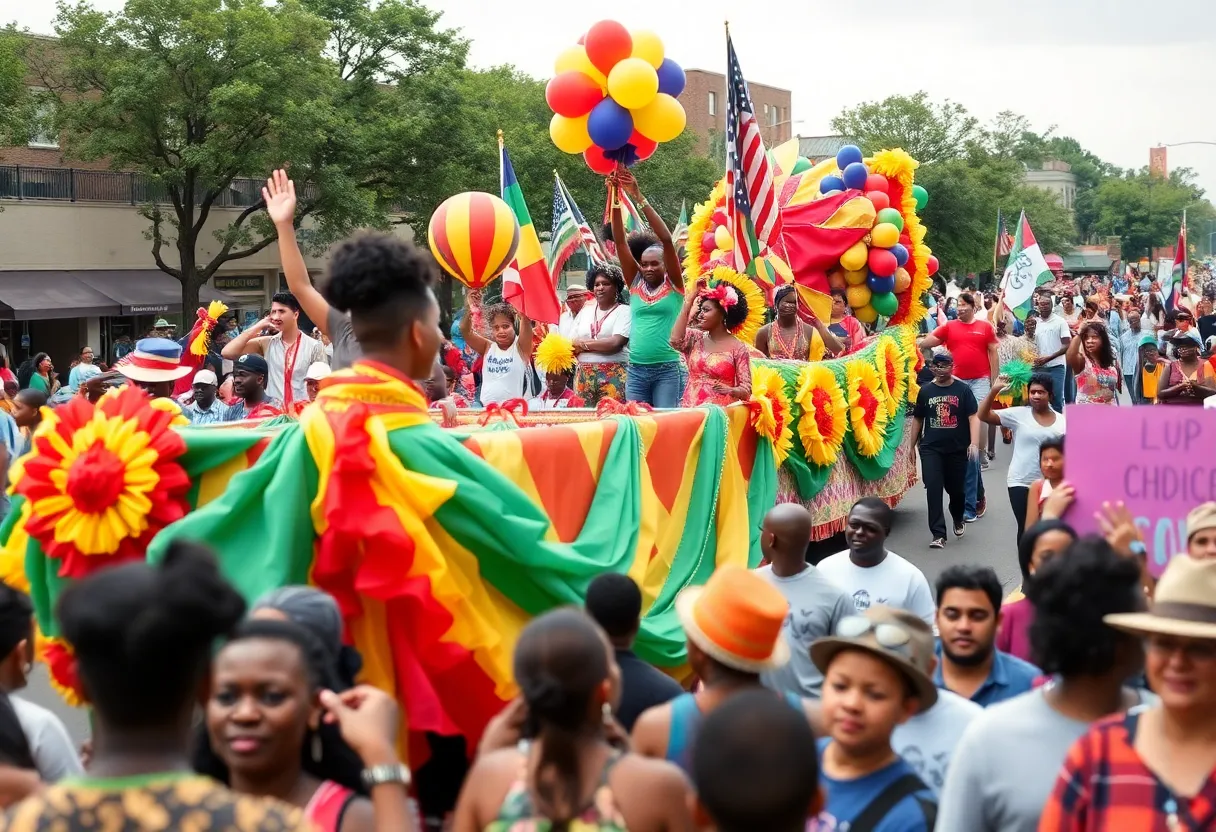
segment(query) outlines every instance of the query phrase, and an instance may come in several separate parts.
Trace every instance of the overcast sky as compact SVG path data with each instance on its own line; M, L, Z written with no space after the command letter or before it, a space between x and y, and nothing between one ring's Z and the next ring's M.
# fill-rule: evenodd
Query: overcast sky
M553 58L599 18L610 13L629 28L649 28L663 37L668 55L684 66L724 71L723 21L728 19L741 64L748 79L793 91L794 133L813 135L830 133L830 120L846 105L924 89L935 99L956 99L985 122L1006 108L1025 115L1037 131L1056 125L1058 134L1070 135L1106 160L1125 168L1146 166L1150 146L1188 141L1216 142L1216 0L910 0L892 5L860 0L813 2L802 0L699 0L693 3L658 0L614 4L555 0L422 0L444 13L444 25L459 27L471 41L471 61L475 67L511 63L538 78L550 75ZM1209 197L1216 198L1216 145L1169 148L1169 166L1194 168ZM5 17L17 7L18 23L40 32L51 31L54 0L27 0L6 6ZM99 8L120 9L122 0L93 0Z

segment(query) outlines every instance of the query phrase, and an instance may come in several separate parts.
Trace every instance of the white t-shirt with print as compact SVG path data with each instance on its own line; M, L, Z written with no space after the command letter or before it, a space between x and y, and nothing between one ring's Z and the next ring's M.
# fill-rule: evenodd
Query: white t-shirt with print
M886 557L879 565L861 568L852 562L849 550L826 557L817 567L822 575L841 588L852 597L856 612L863 613L874 605L882 605L911 612L932 627L935 619L935 607L929 583L922 572L914 565L894 552L888 551Z
M575 320L573 337L586 340L607 338L616 335L620 335L628 339L631 329L631 314L628 304L619 304L606 313L594 302L587 302ZM620 352L609 354L585 352L579 354L578 360L583 363L627 363L629 358L629 347L627 342ZM593 335L593 327L598 328L598 333Z
M1045 427L1038 423L1029 406L1018 406L996 411L1001 426L1013 430L1013 441L1006 482L1009 487L1023 486L1028 487L1041 477L1039 461L1039 448L1044 441L1065 436L1065 415L1056 413L1054 423Z

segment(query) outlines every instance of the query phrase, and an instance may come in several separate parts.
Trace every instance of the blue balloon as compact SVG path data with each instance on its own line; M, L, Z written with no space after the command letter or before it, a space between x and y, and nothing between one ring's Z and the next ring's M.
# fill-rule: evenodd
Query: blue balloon
M862 152L858 146L849 144L844 146L838 151L836 159L838 168L843 171L851 164L860 163L864 160Z
M905 266L909 258L909 253L906 247L902 243L897 243L888 250L895 256L899 268Z
M605 150L617 150L628 142L633 132L633 121L630 112L610 98L605 98L590 111L587 124L589 136L596 145Z
M840 177L834 176L826 176L821 180L819 188L822 194L826 194L832 191L841 191L845 189L845 183Z
M894 291L895 283L894 277L883 277L872 273L868 273L866 281L867 285L871 292L876 294L890 292Z
M861 161L850 163L850 164L843 168L843 182L849 189L864 190L869 172L867 168Z
M680 66L669 58L665 58L657 70L658 80L658 91L677 98L684 89L686 84L686 75Z

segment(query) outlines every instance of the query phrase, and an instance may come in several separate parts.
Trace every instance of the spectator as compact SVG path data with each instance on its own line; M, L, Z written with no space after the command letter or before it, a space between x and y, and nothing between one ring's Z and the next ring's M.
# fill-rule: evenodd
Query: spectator
M852 599L806 560L805 552L813 531L813 518L804 507L795 503L778 504L766 514L761 529L761 550L768 563L756 572L779 590L789 604L790 610L782 629L784 638L790 647L790 662L783 667L761 675L765 685L779 692L819 699L824 678L809 657L809 648L816 639L833 634L839 621L855 612Z
M1035 367L1050 377L1051 406L1058 412L1062 413L1065 392L1066 374L1066 362L1065 357L1072 333L1067 321L1055 312L1050 293L1041 292L1037 295L1036 306L1039 313L1039 319L1034 329L1034 338L1038 356L1034 362Z
M938 665L934 680L939 688L945 688L984 707L1012 698L1030 690L1041 670L1030 663L1001 652L994 647L1000 616L1002 586L993 568L973 565L956 565L946 569L938 578L936 588L938 603L936 621L940 638L937 651Z
M279 292L272 297L269 314L251 328L231 339L221 350L221 356L238 362L234 367L234 375L240 365L238 359L245 354L262 357L267 365L265 388L271 399L282 402L288 408L294 401L306 399L305 378L308 367L317 362L328 363L324 345L319 341L305 334L299 327L300 303L290 292Z
M1069 525L1058 519L1045 519L1028 526L1019 542L1018 553L1023 588L1028 586L1032 577L1047 559L1065 551L1077 538L1076 532ZM1031 655L1029 629L1034 619L1034 607L1024 596L1003 605L996 643L997 649L1029 662Z
M218 380L213 370L205 369L195 373L192 385L192 401L182 407L182 412L190 421L192 425L203 425L223 422L229 407L217 398Z
M236 359L232 378L234 394L238 397L230 406L222 421L228 422L264 418L281 415L283 411L281 402L267 394L265 386L269 368L265 359L259 354L245 354Z
M1136 611L1144 608L1139 566L1134 559L1117 553L1104 541L1089 537L1074 544L1065 555L1045 561L1026 589L1036 612L1030 635L1034 659L1052 679L1051 683L989 708L970 723L955 751L940 799L939 828L953 832L1035 832L1060 766L1073 742L1087 731L1092 721L1143 702L1149 695L1125 687L1125 680L1137 673L1143 662L1143 650L1138 639L1118 633L1102 623L1104 614ZM1107 829L1144 829L1148 826L1113 827Z
M86 346L81 348L77 362L72 368L69 374L69 379L67 387L69 391L74 392L90 377L101 374L101 369L94 364L94 350L90 347Z
M1197 506L1189 512L1186 520L1187 536L1187 554L1193 558L1202 560L1216 559L1216 502L1207 502Z
M1027 500L1026 526L1034 525L1040 520L1043 503L1063 484L1065 475L1064 438L1062 437L1044 440L1039 447L1039 466L1042 477L1036 480L1030 487Z
M946 542L946 527L942 509L943 488L949 497L949 505L955 537L961 537L965 532L966 477L968 461L979 454L979 421L977 416L978 404L970 385L954 377L954 361L950 353L940 352L932 357L929 363L933 376L932 382L921 386L914 409L914 434L920 454L922 476L925 483L931 539L930 548L943 548Z
M932 626L935 616L932 594L924 574L914 565L899 555L886 549L886 541L891 529L893 510L879 498L865 497L855 503L848 516L845 537L850 549L829 556L818 564L818 569L824 576L851 595L856 613L863 613L875 604L908 610Z
M648 709L669 702L685 692L676 681L639 658L631 651L640 627L642 600L641 591L628 575L609 572L599 575L588 585L585 603L586 611L606 633L613 648L621 676L621 689L620 700L615 710L617 720L626 731L632 731L639 716Z
M164 338L146 338L137 342L135 350L128 357L126 361L117 368L119 373L154 398L171 398L176 382L194 372L190 366L181 364L182 347L174 341Z
M909 629L889 607L873 606L861 615L851 616L842 621L836 636L818 640L811 649L812 659L825 675L823 714L830 735L820 741L821 783L827 800L818 824L820 829L897 830L901 832L932 832L936 806L934 794L891 747L892 731L918 711L929 710L937 701L938 691L922 670L932 652L932 641L923 628Z
M22 441L15 457L19 457L31 450L33 436L42 420L43 410L47 403L47 396L41 390L27 389L20 390L14 399L13 419L22 434Z
M819 765L814 734L801 714L762 691L745 691L731 698L706 718L693 756L692 779L697 795L693 818L699 828L727 832L805 832L808 817L817 817L823 805L819 786Z

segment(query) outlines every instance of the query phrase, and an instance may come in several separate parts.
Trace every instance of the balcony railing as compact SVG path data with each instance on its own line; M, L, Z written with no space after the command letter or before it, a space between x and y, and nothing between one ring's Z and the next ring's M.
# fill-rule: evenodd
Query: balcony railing
M105 203L136 204L170 202L167 188L143 174L135 173L12 165L0 165L0 199ZM214 207L244 208L254 204L260 199L263 179L235 178L213 203ZM312 186L305 184L301 196L310 195Z

